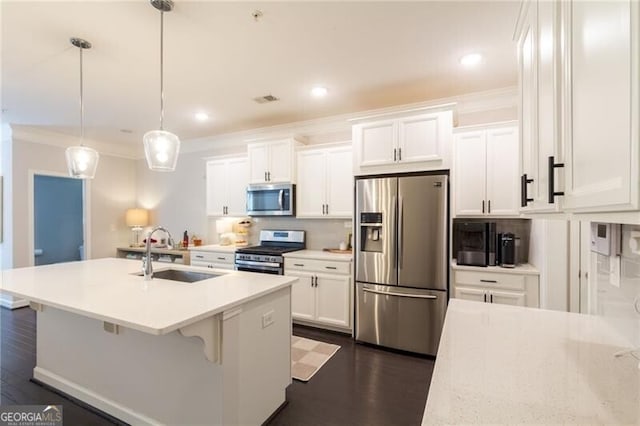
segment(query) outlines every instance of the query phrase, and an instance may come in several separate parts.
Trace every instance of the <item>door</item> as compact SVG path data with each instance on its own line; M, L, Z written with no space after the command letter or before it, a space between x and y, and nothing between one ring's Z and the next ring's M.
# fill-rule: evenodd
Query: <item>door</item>
M640 143L637 132L638 118L638 4L633 1L587 2L574 1L570 3L568 56L570 61L571 78L567 81L570 110L568 125L571 133L568 138L564 205L566 209L596 211L601 210L623 210L637 207L638 183L638 147Z
M442 160L442 150L439 138L439 114L429 114L405 118L398 120L399 137L398 146L398 161L405 162L418 162Z
M359 139L358 151L360 166L363 167L390 164L394 163L397 159L397 122L394 120L385 120L371 123L356 125L356 138Z
M464 287L460 287L456 285L455 288L455 298L466 300L481 302L486 302L487 300L486 295L486 291L483 289L472 288Z
M511 292L491 290L489 293L489 301L492 303L509 305L518 306L526 306L526 297L525 293L517 292Z
M313 286L313 275L304 273L297 273L287 272L287 275L297 277L300 279L292 285L291 300L292 317L294 318L306 320L315 320L315 289Z
M436 355L444 321L447 303L446 292L417 289L410 289L392 286L382 286L357 283L356 289L357 295L357 304L356 339L362 341L402 350L431 355Z
M353 182L352 159L352 147L337 149L328 151L326 158L326 189L327 216L334 217L351 218L353 215Z
M206 165L206 197L207 215L212 216L221 216L225 214L224 207L226 206L227 196L227 165L226 161L208 161Z
M448 207L447 198L447 176L441 175L405 177L398 179L398 285L412 287L447 290L447 252L446 247L448 218L447 211Z
M316 292L316 320L328 324L345 327L349 327L349 316L350 312L349 308L350 300L350 277L346 277L327 275L316 275L317 285L315 288Z
M323 207L326 202L326 175L327 169L325 152L321 151L302 151L298 153L298 174L297 178L298 184L297 189L296 200L297 206L296 215L300 217L316 217L323 216L325 211Z
M458 133L455 138L455 210L457 216L469 215L480 216L485 213L486 167L486 148L485 137L486 133L483 131L468 131L470 132Z
M516 127L490 129L486 130L486 195L487 207L486 211L488 215L498 216L519 215L518 143L518 133Z
M398 178L376 178L374 179L364 179L356 181L356 280L367 283L393 285L397 285L396 251L396 227Z
M227 167L227 174L224 178L226 182L227 202L227 214L234 216L242 216L246 215L246 192L249 178L248 161L249 160L245 157L228 160Z
M294 182L293 170L292 168L294 163L293 152L293 142L288 139L277 142L271 142L269 146L270 151L269 158L268 179L270 183L275 183Z
M41 175L34 175L34 211L34 266L81 260L84 255L84 236L83 181L71 178Z
M249 163L249 183L265 183L267 180L267 173L269 165L269 146L265 143L259 143L257 144L249 144L247 148Z

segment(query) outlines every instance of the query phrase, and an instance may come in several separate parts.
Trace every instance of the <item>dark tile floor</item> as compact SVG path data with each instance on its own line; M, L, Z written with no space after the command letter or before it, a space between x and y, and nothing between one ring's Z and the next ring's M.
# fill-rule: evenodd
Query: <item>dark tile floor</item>
M421 421L434 364L433 360L386 351L355 343L350 336L295 325L293 334L340 345L341 349L334 356L308 383L294 381L287 391L288 404L270 420L270 425L416 425ZM35 361L36 333L35 314L30 308L24 308L12 311L4 308L0 310L0 337L1 341L0 362L0 405L25 404L63 404L65 425L101 425L120 424L113 419L105 418L82 404L59 395L30 381Z

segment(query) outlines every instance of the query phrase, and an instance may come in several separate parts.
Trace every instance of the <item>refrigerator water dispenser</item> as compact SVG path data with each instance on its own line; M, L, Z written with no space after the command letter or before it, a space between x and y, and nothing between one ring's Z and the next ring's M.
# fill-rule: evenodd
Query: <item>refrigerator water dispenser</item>
M360 251L365 252L383 252L383 234L382 213L377 212L375 213L361 213L360 218L360 230L361 236L360 240L361 244Z

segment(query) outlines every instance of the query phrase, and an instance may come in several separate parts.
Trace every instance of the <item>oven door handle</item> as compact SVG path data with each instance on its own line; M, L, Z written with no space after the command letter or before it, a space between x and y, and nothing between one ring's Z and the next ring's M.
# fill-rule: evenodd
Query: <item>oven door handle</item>
M267 262L249 261L245 260L237 260L234 262L238 265L249 266L260 266L278 268L281 266L279 263Z

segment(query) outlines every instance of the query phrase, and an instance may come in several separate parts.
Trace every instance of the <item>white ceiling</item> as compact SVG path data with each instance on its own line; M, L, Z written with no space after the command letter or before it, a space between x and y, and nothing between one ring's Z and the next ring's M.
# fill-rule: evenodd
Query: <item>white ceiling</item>
M177 0L173 11L165 15L165 128L186 140L241 130L511 86L517 83L515 46L511 38L519 7L516 1L378 2L212 2ZM110 143L140 143L143 133L159 126L159 12L146 1L1 1L2 49L2 122L31 125L66 134L79 135L79 53L68 41L71 36L86 38L94 45L84 56L86 137ZM485 61L475 69L463 69L458 59L468 52L481 52ZM316 83L329 88L328 97L314 100L308 93ZM282 100L271 104L256 104L252 98L271 93ZM212 118L204 124L192 119L196 111L206 111ZM250 14L258 8L264 16L256 23Z

